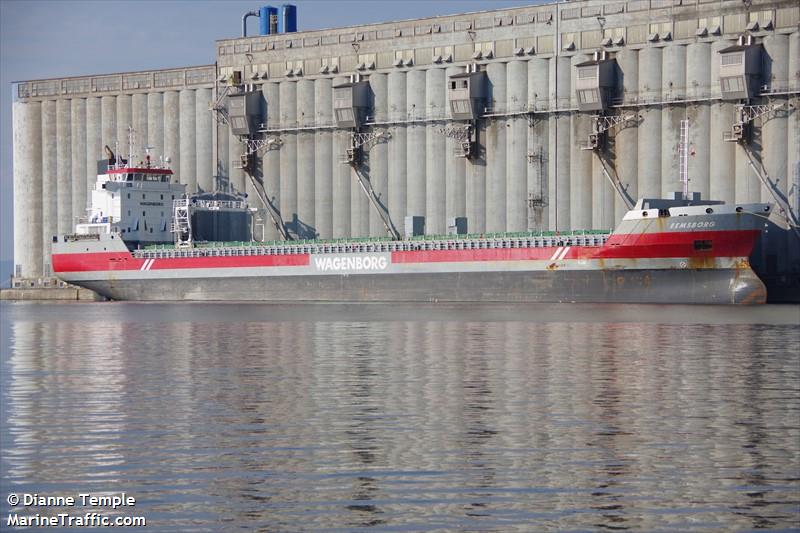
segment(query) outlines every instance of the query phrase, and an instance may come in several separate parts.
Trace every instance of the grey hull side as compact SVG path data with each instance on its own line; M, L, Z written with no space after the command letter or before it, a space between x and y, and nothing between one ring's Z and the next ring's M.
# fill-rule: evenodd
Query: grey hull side
M116 300L214 301L257 301L268 302L305 301L334 302L585 302L713 304L756 304L765 302L766 292L763 284L749 267L735 269L574 271L433 273L380 275L355 275L213 278L131 279L107 281L81 281L77 283Z

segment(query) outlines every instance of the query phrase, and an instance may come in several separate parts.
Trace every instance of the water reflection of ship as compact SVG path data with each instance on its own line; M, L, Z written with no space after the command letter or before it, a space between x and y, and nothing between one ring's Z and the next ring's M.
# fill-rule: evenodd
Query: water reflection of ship
M619 528L650 530L675 527L697 518L721 528L781 527L793 514L790 472L782 471L794 435L785 429L787 408L796 407L796 397L781 397L797 376L795 359L773 327L697 325L426 321L422 310L416 321L356 322L315 321L312 316L289 322L271 322L272 307L216 305L194 309L189 323L183 306L81 308L112 337L87 336L85 322L66 319L44 325L31 320L14 322L9 337L10 355L2 380L12 453L4 453L4 479L24 480L28 487L62 481L120 480L161 499L157 510L167 526L196 512L206 526L233 509L251 529L290 529L294 526L351 528L369 523L401 527L413 517L442 516L443 528L489 528L502 519L512 526L534 522L562 529ZM134 321L129 313L146 313Z
M109 324L106 331L110 336L101 350L86 335L83 329L70 322L46 324L36 321L20 321L12 324L10 335L10 355L7 361L9 379L3 385L5 419L10 440L4 443L4 448L23 452L5 455L5 478L12 480L15 487L68 484L78 475L92 475L95 482L111 485L123 482L125 441L119 436L126 431L127 424L122 400L125 386L125 362L119 355L119 324ZM62 404L70 404L73 408L63 409ZM68 350L73 353L67 357L64 352Z
M481 326L475 325L467 329L466 338L463 364L463 374L461 378L463 406L459 440L463 451L463 467L466 472L467 495L473 501L463 506L465 515L475 517L488 517L492 507L493 489L495 487L496 467L498 452L493 447L493 439L497 434L491 421L497 412L494 403L496 399L491 380L491 369L486 357L491 357L493 350Z
M616 530L626 530L637 527L636 522L631 523L631 518L627 515L625 481L631 474L629 466L631 459L623 452L630 447L632 434L627 428L623 386L620 382L619 358L613 351L599 353L599 360L604 377L599 380L599 385L592 401L593 409L597 424L593 441L586 444L597 448L599 456L598 469L593 478L597 488L590 493L596 501L591 507L598 512L593 527L601 529ZM625 341L625 331L615 325L610 325L602 334L604 344L612 346L622 346Z
M376 405L382 395L374 392L375 382L381 379L371 354L372 345L364 339L368 337L368 326L362 325L353 327L352 338L357 339L352 346L350 380L348 391L352 401L347 410L352 412L345 433L349 450L362 471L353 480L351 500L356 503L347 504L347 509L355 513L351 524L356 527L372 527L385 524L385 520L379 517L383 512L375 503L371 503L382 494L377 478L369 475L369 471L379 458L375 454L382 454L382 447L378 442L376 423L380 423L382 408ZM380 462L385 463L383 456Z

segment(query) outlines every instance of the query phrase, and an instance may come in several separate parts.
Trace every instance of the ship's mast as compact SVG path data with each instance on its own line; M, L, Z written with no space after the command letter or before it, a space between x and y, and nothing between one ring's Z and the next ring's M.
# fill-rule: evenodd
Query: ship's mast
M680 140L680 181L682 182L683 186L682 196L684 201L689 200L689 186L688 167L689 145L689 119L685 119L681 121Z
M128 163L128 167L133 166L133 151L135 136L135 131L132 126L128 126L129 146Z

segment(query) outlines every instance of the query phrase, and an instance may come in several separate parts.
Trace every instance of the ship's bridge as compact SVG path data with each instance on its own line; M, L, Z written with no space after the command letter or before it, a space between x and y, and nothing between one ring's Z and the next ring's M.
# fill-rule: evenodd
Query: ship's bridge
M147 167L143 168L135 167L123 167L125 168L108 169L107 174L109 181L126 182L145 182L158 182L167 183L171 181L172 171L166 168L157 168Z

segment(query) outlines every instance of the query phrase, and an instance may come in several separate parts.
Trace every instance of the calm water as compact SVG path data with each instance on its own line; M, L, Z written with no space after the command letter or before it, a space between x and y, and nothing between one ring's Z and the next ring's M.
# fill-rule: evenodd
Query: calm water
M9 513L8 494L72 495L126 492L137 499L136 508L120 514L146 516L149 531L442 530L490 531L593 530L676 531L789 530L800 523L800 307L729 308L634 306L273 306L217 304L2 304L2 527Z

